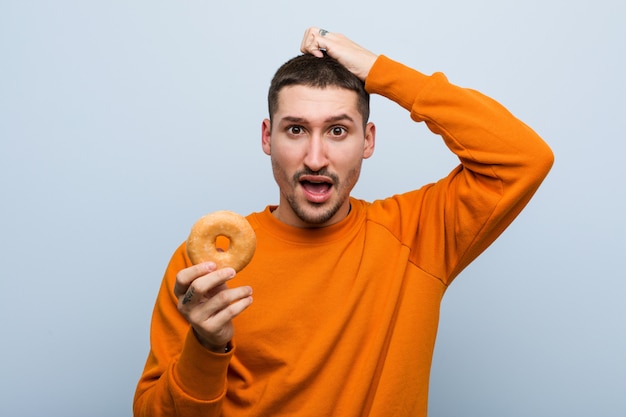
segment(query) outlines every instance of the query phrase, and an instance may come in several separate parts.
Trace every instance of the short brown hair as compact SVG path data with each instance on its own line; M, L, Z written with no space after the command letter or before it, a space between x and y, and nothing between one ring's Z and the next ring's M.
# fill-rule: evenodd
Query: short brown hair
M268 105L270 122L278 107L278 97L280 90L284 87L295 85L301 85L318 88L337 87L357 92L357 101L358 111L362 116L364 125L368 122L370 107L370 98L364 87L364 82L362 81L336 60L326 55L320 58L307 54L293 57L279 68L272 79L268 94Z

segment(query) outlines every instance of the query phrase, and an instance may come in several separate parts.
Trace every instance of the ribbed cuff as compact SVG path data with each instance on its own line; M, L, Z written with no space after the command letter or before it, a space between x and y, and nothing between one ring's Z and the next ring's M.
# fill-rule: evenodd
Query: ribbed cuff
M227 373L229 364L233 353L233 348L229 352L223 354L215 353L207 349L199 343L192 329L190 329L185 340L181 354L177 364L175 368L176 380L182 390L190 396L202 401L209 401L218 399L225 394L227 383Z

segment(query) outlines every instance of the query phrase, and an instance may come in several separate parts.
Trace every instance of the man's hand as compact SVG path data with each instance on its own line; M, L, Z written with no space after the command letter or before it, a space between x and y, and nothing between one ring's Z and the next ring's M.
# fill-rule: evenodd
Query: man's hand
M315 27L310 27L305 32L301 45L301 52L311 54L320 58L324 56L324 51L331 57L335 59L364 82L378 56L358 45L343 35L338 33L331 32Z
M178 300L178 309L191 325L200 343L207 348L218 353L223 353L234 334L232 319L246 309L252 302L252 289L246 286L242 287L228 288L226 282L235 277L235 271L231 268L216 269L216 265L212 262L207 262L184 269L177 274L174 292Z

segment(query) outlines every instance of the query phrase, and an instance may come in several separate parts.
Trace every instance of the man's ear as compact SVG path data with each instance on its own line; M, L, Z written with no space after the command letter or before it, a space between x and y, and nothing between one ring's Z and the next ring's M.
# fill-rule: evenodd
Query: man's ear
M363 154L363 159L367 159L373 154L375 147L375 140L376 128L373 122L369 122L365 128L365 136L364 141L365 139Z
M264 119L262 123L262 148L264 152L268 155L271 155L271 123L269 119Z

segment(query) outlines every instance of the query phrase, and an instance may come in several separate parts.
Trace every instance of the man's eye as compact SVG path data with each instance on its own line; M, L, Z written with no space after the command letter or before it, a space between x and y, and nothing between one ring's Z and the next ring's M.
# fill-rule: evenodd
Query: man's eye
M341 136L345 134L346 133L346 129L342 127L338 126L334 127L333 127L330 132L332 136Z
M288 128L288 132L293 135L298 135L302 134L303 130L300 126L291 126Z

